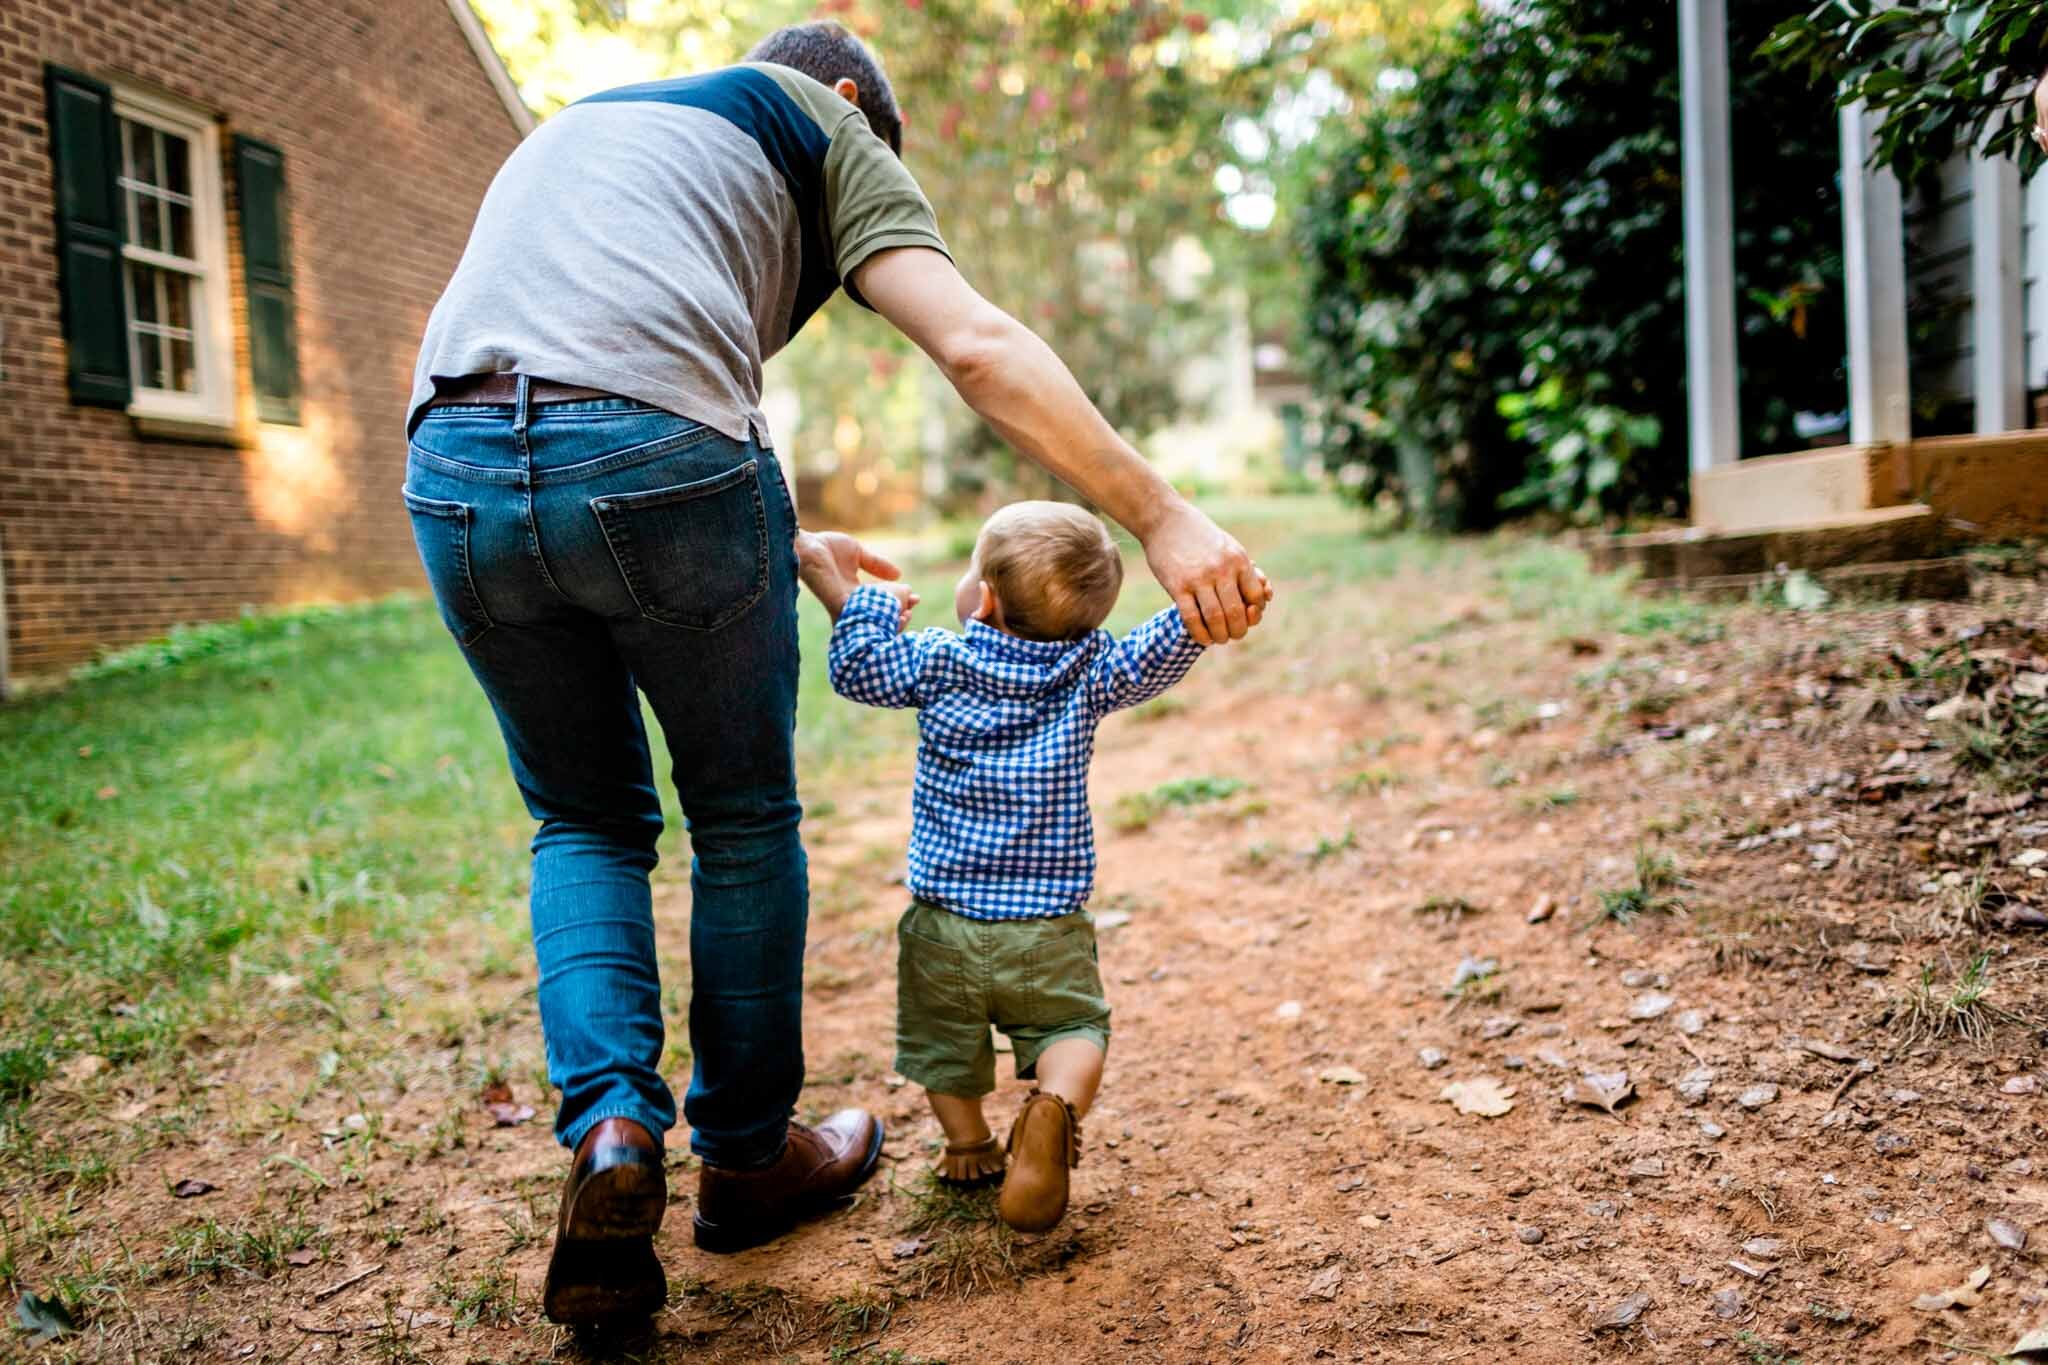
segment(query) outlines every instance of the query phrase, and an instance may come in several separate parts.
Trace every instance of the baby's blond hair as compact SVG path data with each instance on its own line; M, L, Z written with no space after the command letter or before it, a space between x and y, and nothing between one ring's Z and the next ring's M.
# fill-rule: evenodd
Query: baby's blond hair
M992 515L982 528L975 551L979 575L998 599L1004 628L1023 638L1044 641L1075 640L1100 626L1115 606L1123 578L1122 557L1101 519L1075 505L1046 501L1028 501L1008 505Z

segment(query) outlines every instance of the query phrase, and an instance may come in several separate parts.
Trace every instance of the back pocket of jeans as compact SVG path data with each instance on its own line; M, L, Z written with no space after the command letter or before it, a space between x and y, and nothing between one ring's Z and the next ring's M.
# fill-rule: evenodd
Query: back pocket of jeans
M769 574L767 531L756 466L752 461L712 477L669 488L596 497L590 504L632 598L643 617L672 626L701 631L717 630L751 608L766 592Z
M416 546L445 626L461 645L469 646L493 625L475 589L469 549L469 532L474 510L467 504L421 497L408 489L402 492L410 517Z

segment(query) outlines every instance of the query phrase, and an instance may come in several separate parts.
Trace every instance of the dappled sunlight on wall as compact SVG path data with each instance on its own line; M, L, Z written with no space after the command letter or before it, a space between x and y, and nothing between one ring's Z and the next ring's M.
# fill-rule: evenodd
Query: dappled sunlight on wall
M299 539L310 553L331 553L336 549L335 527L345 481L332 453L337 443L352 449L357 438L353 422L336 423L325 410L309 408L302 414L302 425L295 427L265 424L259 427L254 445L242 451L244 480L250 506L258 522L269 530Z

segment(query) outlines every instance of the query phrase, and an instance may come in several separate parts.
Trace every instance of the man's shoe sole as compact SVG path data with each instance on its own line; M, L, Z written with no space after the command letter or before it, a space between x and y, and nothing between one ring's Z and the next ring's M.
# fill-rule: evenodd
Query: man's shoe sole
M800 1222L832 1211L846 1203L877 1168L885 1135L884 1126L877 1120L869 1148L858 1171L845 1189L792 1208L774 1220L753 1220L741 1225L728 1225L709 1222L699 1214L693 1219L693 1238L697 1248L710 1254L727 1255L750 1250L773 1241L793 1230Z
M592 1174L577 1190L555 1241L543 1290L543 1311L550 1321L570 1326L606 1326L649 1317L666 1305L666 1278L652 1243L666 1207L665 1185L660 1167L629 1161Z
M557 1238L552 1254L543 1293L543 1310L549 1321L570 1326L607 1326L648 1318L664 1307L668 1293L665 1276L650 1237L581 1241Z

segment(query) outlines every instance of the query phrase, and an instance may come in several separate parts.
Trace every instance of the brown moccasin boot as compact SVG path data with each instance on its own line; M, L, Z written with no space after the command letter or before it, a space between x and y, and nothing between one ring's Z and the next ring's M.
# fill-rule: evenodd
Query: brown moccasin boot
M645 1127L629 1119L612 1117L595 1125L579 1144L563 1194L557 1232L543 1289L543 1310L550 1320L567 1325L594 1326L647 1318L664 1306L667 1291L664 1273L651 1245L667 1205L662 1149Z
M834 1114L813 1128L791 1122L784 1153L773 1165L754 1171L738 1171L706 1164L701 1168L693 1237L698 1248L718 1255L755 1248L784 1234L805 1218L828 1210L851 1196L876 1168L884 1138L881 1122L864 1110L848 1109Z
M998 1199L998 1212L1003 1221L1018 1232L1037 1233L1050 1229L1063 1218L1069 1202L1069 1169L1078 1165L1082 1126L1071 1105L1059 1096L1033 1090L1011 1129L1008 1146L1010 1165Z

